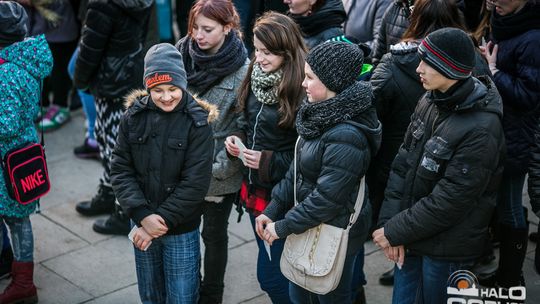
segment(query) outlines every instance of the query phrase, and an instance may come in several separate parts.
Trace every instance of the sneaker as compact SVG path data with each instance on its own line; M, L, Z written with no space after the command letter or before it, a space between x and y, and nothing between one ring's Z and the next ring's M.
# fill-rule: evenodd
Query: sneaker
M98 159L99 161L100 157L99 148L95 140L93 140L86 138L81 146L76 147L74 148L74 152L75 156L79 158L90 159Z
M40 128L42 127L44 132L52 131L58 129L70 120L70 114L68 108L62 108L55 105L51 105L41 120L41 124Z

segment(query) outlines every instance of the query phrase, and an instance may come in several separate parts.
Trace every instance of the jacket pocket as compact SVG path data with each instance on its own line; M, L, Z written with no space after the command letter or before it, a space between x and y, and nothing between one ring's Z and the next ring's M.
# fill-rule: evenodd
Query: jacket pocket
M453 156L453 151L449 147L448 142L441 137L437 136L429 139L424 146L424 153L421 158L419 166L417 170L417 175L422 178L430 180L434 180L440 178L443 174L445 170L447 162Z

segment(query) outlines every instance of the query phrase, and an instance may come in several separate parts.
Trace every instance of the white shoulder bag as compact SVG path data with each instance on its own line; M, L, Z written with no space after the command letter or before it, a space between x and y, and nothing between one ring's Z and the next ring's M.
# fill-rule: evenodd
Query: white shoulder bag
M311 292L322 295L326 294L334 290L339 284L342 274L347 250L349 231L358 218L363 205L365 188L364 178L362 177L359 188L358 194L354 208L354 213L351 214L349 223L345 229L322 223L316 227L310 229L300 234L291 234L286 239L280 262L280 267L282 272L285 277L295 284ZM296 193L297 159L297 148L300 138L296 142L294 154L294 194L295 206L298 205Z

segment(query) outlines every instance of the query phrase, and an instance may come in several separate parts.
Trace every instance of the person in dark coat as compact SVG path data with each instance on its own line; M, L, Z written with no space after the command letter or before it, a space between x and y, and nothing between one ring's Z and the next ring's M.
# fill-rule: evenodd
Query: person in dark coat
M218 107L219 115L212 123L214 146L212 176L209 190L204 204L202 234L205 247L204 258L204 271L201 281L199 304L221 303L223 301L224 279L228 256L228 221L233 204L237 204L239 192L243 177L240 168L240 160L227 157L224 140L229 134L240 131L237 121L241 114L236 111L238 89L246 75L249 62L240 31L240 18L231 0L197 0L190 12L188 34L177 43L177 47L181 53L186 71L188 84L187 89L189 93Z
M522 206L522 191L530 160L531 148L534 144L540 121L540 4L533 1L519 0L515 1L501 0L495 2L491 23L492 36L494 40L489 42L485 49L485 54L496 85L502 97L504 110L503 125L506 139L507 155L504 174L500 190L497 210L499 227L500 249L499 268L494 282L499 286L507 288L520 285L524 286L524 279L521 271L526 254L528 229L526 216Z
M372 157L377 152L380 142L381 126L377 119L376 112L371 102L372 96L370 83L355 80L361 71L363 60L363 51L356 45L340 42L327 42L313 48L306 59L305 69L306 77L302 85L306 89L307 99L299 110L296 123L300 137L296 148L297 162L292 164L283 180L273 188L271 201L261 216L257 218L257 231L260 237L271 244L275 239L283 239L292 233L299 234L322 223L344 228L348 225L359 190L360 182L368 168ZM356 254L366 238L370 224L370 207L365 196L364 206L357 221L351 229L343 273L338 287L333 291L325 295L317 295L292 283L288 284L291 298L294 303L305 303L312 297L317 298L319 303L351 303L352 295L351 285ZM298 172L296 181L294 177L295 165ZM294 198L295 186L298 196ZM351 161L357 165L351 166Z
M475 61L475 48L470 37L460 29L444 28L430 33L419 46L420 63L417 69L422 83L427 92L418 103L398 153L393 162L379 219L379 228L373 234L373 240L385 253L388 258L396 262L393 298L393 303L415 303L415 297L423 298L423 303L447 303L447 280L454 271L470 269L477 258L483 254L488 234L488 226L496 201L497 192L503 168L504 146L504 136L501 122L502 116L502 102L493 82L487 76L471 77Z
M142 79L145 33L153 2L152 0L90 0L87 7L85 22L79 44L79 54L75 63L74 84L77 89L84 91L89 91L94 96L97 115L96 120L95 132L104 169L103 176L100 180L98 192L90 201L84 201L77 204L76 209L81 215L89 216L112 213L108 219L97 219L93 226L93 230L99 233L127 235L129 231L129 220L115 202L115 197L110 184L110 175L111 157L118 133L118 126L125 109L121 100L132 90L141 87L140 79Z
M381 148L375 157L366 175L373 212L373 223L375 228L383 200L391 165L398 151L410 121L410 117L414 110L418 101L425 92L420 77L415 71L421 59L417 55L419 43L431 32L446 27L465 28L461 21L459 9L453 1L441 1L417 0L415 7L410 19L410 24L404 34L401 42L390 46L390 51L384 56L375 69L371 78L374 94L374 104L377 110L377 115L383 126L383 130ZM489 73L488 65L478 51L476 54L476 60L473 75L477 76ZM393 269L380 275L379 282L384 285L393 285Z
M304 95L301 86L306 48L298 26L289 16L273 12L268 12L258 19L253 29L255 53L238 93L238 110L242 113L238 122L242 131L226 138L225 145L229 155L242 159L243 182L240 191L240 203L247 211L258 246L257 259L257 276L261 289L267 293L273 303L285 304L290 303L288 288L288 281L281 272L279 262L285 240L276 240L268 255L263 240L255 233L255 218L269 205L272 188L285 176L293 157L293 150L297 134L294 123L297 111Z
M126 98L127 111L120 123L117 142L113 154L111 170L111 181L119 203L136 226L132 237L135 248L135 257L140 298L143 303L196 303L199 296L200 237L199 228L202 209L212 176L213 148L212 130L209 124L218 115L216 107L205 102L194 99L186 90L187 82L181 54L172 44L162 43L150 48L145 58L144 83L148 91L135 91Z
M299 25L307 47L309 49L332 38L343 35L343 30L342 25L345 21L347 17L343 4L341 0L302 0L298 1L284 0L283 2L289 6L288 15Z
M390 50L390 46L396 44L401 40L402 36L410 24L409 19L411 12L411 8L414 4L414 0L395 0L395 2L389 6L383 16L380 27L372 48L373 49L372 56L372 63L375 67L379 62L384 54L385 54Z
M350 0L348 1L343 1L347 15L347 20L344 24L344 31L347 36L352 36L360 42L365 43L372 49L374 42L377 37L382 22L382 18L387 9L393 2L393 0Z

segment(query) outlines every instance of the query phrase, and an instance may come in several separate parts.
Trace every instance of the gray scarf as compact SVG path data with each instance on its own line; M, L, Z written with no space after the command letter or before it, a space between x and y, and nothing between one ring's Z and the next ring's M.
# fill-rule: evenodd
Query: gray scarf
M315 103L304 102L297 115L296 124L297 131L299 135L306 139L310 139L318 137L331 128L342 122L353 119L365 111L372 106L372 102L373 95L371 85L365 81L356 82L334 97L324 101Z
M281 69L270 73L266 73L260 68L258 64L254 64L253 69L251 75L251 87L254 94L258 101L264 104L270 105L278 103L279 101L277 94L278 94L278 88L282 78L283 73Z

